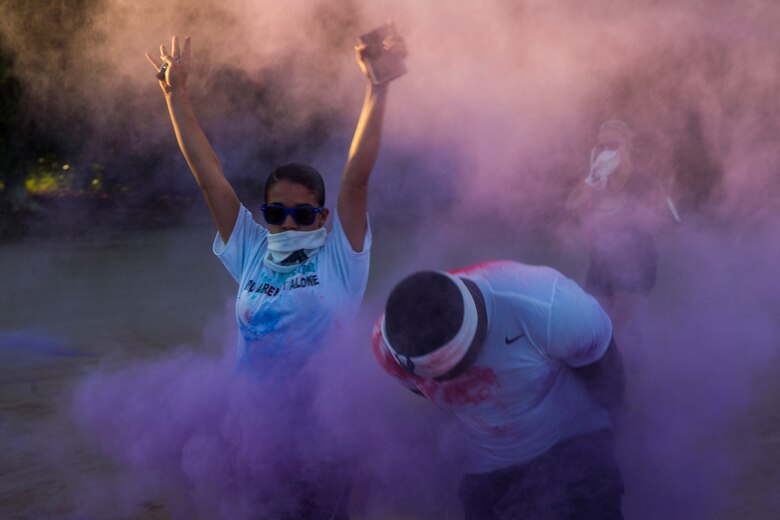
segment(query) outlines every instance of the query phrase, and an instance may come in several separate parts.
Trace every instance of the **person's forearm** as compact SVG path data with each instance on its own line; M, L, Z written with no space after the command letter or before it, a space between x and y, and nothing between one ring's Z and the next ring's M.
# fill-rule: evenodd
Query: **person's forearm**
M380 147L382 127L388 89L388 85L377 85L369 84L349 152L347 164L345 171L345 181L358 184L366 184L376 161Z
M207 191L217 183L224 181L221 165L197 120L192 106L185 90L179 89L166 94L166 99L169 112L179 146L193 174L198 185L202 190Z
M588 195L587 190L589 189L583 181L578 181L578 183L570 193L564 205L567 212L571 215L579 217L584 208L586 199Z
M377 158L379 150L382 124L387 94L387 85L369 85L352 142L340 185L338 203L338 212L343 229L354 251L362 251L367 224L368 188L368 181Z
M240 202L223 173L222 166L197 121L193 109L185 91L181 89L166 93L166 100L178 143L196 181L202 192L211 212L223 242L227 243L230 237L239 212Z

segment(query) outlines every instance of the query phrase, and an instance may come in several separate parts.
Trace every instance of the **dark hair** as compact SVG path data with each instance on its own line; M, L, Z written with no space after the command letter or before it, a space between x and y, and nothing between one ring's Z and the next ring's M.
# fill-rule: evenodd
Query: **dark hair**
M464 302L460 291L454 282L442 273L431 271L423 271L411 275L399 282L389 295L385 310L385 328L389 342L398 354L413 357L427 354L444 345L456 335L462 324L464 312Z
M266 203L268 200L268 193L273 186L280 181L285 181L301 185L307 188L314 194L318 204L321 208L325 203L325 187L323 179L320 173L313 167L300 163L289 163L280 166L271 173L266 180L264 194Z

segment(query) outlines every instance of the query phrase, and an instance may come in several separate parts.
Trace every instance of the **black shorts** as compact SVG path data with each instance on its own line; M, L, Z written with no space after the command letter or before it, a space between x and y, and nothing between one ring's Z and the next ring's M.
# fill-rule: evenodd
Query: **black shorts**
M614 457L614 440L611 430L603 430L563 441L545 453L523 464L483 474L468 474L464 476L459 489L459 496L464 509L466 520L622 520L621 504L624 488L621 474Z

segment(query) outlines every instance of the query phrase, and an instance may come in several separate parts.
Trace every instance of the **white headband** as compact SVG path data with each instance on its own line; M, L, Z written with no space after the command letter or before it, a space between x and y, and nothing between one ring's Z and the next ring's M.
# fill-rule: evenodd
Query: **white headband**
M395 358L397 362L415 375L422 378L433 378L441 376L453 369L462 359L466 354L475 337L478 324L478 315L477 308L472 295L462 280L445 272L439 272L451 280L458 288L461 294L464 306L463 320L459 331L448 343L427 354L419 356L406 356L395 351L388 338L386 330L386 319L383 315L381 327L381 332L386 345Z

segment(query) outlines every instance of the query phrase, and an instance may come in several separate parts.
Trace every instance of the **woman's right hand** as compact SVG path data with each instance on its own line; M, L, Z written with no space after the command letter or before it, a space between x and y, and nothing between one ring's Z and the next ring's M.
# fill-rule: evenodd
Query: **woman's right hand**
M147 59L155 69L160 86L165 94L169 94L175 90L184 89L189 69L191 42L190 37L185 37L182 47L180 45L178 36L173 36L171 44L171 53L169 54L164 44L160 46L160 55L159 59L154 57L149 53L145 54Z

